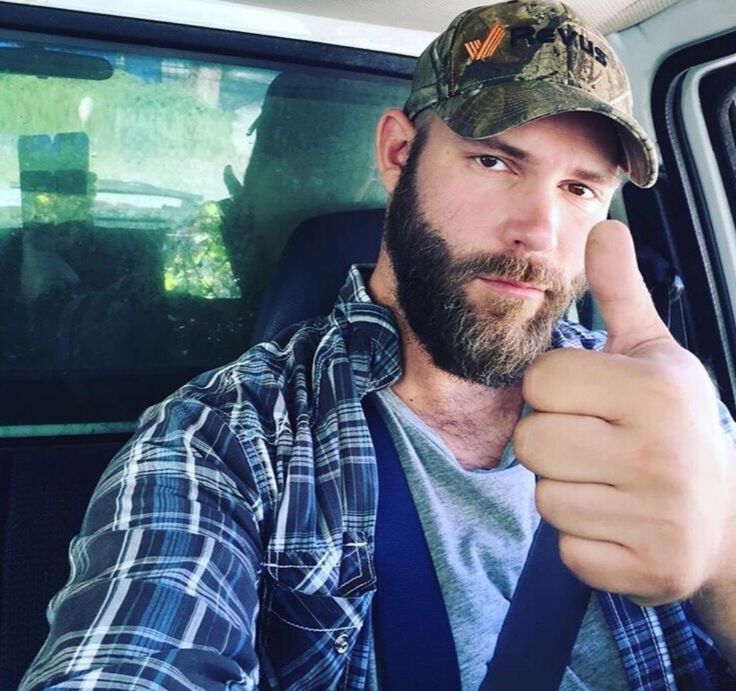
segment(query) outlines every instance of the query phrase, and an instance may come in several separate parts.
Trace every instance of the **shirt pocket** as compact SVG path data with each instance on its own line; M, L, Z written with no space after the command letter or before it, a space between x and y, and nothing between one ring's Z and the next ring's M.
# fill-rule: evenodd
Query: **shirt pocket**
M367 675L370 650L369 628L366 624L375 587L375 578L371 550L360 534L345 534L340 550L328 549L316 551L267 551L261 583L261 614L259 623L258 642L261 665L261 689L331 689L342 688L348 676L351 688L362 687L361 679Z

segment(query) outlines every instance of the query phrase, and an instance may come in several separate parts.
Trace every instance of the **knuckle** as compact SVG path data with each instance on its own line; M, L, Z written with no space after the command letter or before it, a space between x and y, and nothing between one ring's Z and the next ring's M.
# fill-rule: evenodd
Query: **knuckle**
M554 496L554 486L549 480L541 479L537 481L535 492L535 500L538 513L545 519L549 521L553 516L553 508L555 503Z
M636 363L640 366L637 375L638 385L645 391L658 396L665 396L668 398L675 394L675 386L669 372L669 367L662 363L649 361L642 363Z
M546 392L548 388L547 383L550 378L550 372L553 372L559 364L564 361L564 356L568 354L564 349L547 351L538 356L525 370L522 380L522 395L525 401L534 406Z
M525 371L522 380L522 388L521 392L524 400L533 405L536 400L536 392L539 388L537 383L540 375L540 368L539 359L530 364Z
M585 570L585 564L581 556L580 550L578 548L578 541L565 534L560 534L559 541L559 550L560 558L564 565L574 573L581 577Z
M686 372L675 363L648 362L640 374L640 382L648 393L657 400L659 405L675 405L679 407L681 402L688 402L692 393Z
M640 595L644 597L650 602L658 604L665 604L688 598L697 587L687 573L675 571L670 569L665 570L651 569L642 577L642 587Z
M637 439L632 445L632 452L631 456L636 473L637 484L658 488L660 493L671 492L677 488L677 483L681 475L681 463L682 455L679 450L670 448L668 439L664 439L650 433ZM683 470L688 471L685 466Z
M647 554L640 555L639 584L636 595L641 598L645 598L649 603L660 604L665 604L688 598L696 591L699 586L698 568L693 561L673 558L669 549L666 555L655 553L655 550L649 549ZM677 550L683 554L689 554L688 549Z

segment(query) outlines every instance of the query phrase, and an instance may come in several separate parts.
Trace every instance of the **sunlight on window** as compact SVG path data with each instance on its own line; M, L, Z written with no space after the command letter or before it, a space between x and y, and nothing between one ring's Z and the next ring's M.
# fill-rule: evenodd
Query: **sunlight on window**
M88 221L98 227L123 227L164 229L164 287L171 294L207 298L238 298L240 293L221 234L221 216L214 201L229 196L222 177L226 165L239 172L246 168L255 139L252 129L266 90L277 72L238 66L224 66L131 53L104 53L115 70L112 78L96 81L0 74L0 90L13 96L0 102L0 120L3 124L0 163L0 218L4 227L38 223L59 225L73 221ZM72 171L85 177L83 192L74 195L62 187ZM73 148L77 158L73 165L63 160Z
M165 272L164 283L166 291L172 294L187 294L193 296L208 298L235 298L240 296L222 238L221 231L221 213L217 203L209 201L201 206L199 215L189 225L181 227L168 235L164 249L165 261Z

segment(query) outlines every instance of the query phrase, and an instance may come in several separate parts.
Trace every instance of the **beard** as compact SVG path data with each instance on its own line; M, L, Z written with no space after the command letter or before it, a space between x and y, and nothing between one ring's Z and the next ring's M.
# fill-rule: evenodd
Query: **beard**
M460 378L492 387L517 385L525 370L537 356L549 348L554 326L574 300L584 292L586 283L583 274L571 281L539 259L515 254L476 254L454 257L441 233L427 221L422 211L416 187L416 169L422 142L416 142L388 206L384 238L396 280L395 298L410 329L437 367ZM466 286L472 279L489 275L499 279L546 286L545 294L536 312L530 317L524 300L508 296L492 295L486 297L481 305L475 306L468 299Z

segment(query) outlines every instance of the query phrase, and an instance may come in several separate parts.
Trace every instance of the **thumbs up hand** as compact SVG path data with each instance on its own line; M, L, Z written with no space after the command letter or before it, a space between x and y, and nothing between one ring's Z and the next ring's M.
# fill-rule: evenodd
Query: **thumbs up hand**
M660 319L637 268L633 244L626 226L614 221L602 221L591 230L586 249L586 274L610 336L604 353L565 348L543 354L529 368L523 380L523 396L535 411L518 423L513 439L519 461L540 477L535 496L540 514L559 530L561 559L581 580L598 589L626 594L640 604L655 605L688 597L701 588L724 586L736 594L736 461L732 444L720 429L716 392L705 370L693 355L678 345Z

